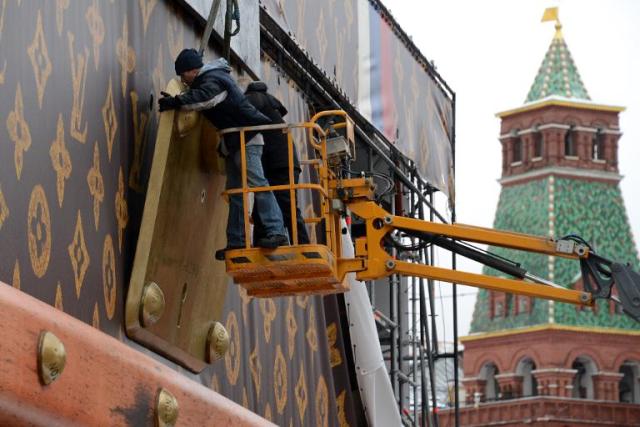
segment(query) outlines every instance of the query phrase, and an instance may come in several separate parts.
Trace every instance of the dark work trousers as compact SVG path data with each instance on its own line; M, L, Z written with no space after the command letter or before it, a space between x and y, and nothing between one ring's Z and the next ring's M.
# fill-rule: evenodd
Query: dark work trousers
M291 200L289 190L284 190L280 191L273 191L278 205L282 213L283 221L289 235L290 243L293 244L293 233L291 219ZM265 176L269 182L270 186L285 185L289 185L289 172L287 167L271 169L267 167L264 171ZM310 243L306 227L301 212L296 202L296 209L298 240L298 244L306 244ZM254 207L252 214L252 218L254 223L253 240L255 242L262 237L266 237L264 229ZM294 170L294 180L297 185L299 181L300 170Z

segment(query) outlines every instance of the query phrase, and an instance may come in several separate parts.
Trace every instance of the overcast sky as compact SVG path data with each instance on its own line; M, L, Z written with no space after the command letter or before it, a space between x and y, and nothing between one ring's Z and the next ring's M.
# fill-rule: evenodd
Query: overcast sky
M500 122L495 113L522 105L554 34L554 22L540 23L545 7L558 6L565 40L592 100L599 103L626 107L627 111L620 113L622 136L619 147L619 170L624 177L621 186L636 243L640 240L640 24L640 1L634 0L517 0L446 0L382 0L425 56L434 62L439 72L457 94L456 148L457 160L457 214L459 222L491 227L500 191L501 151L498 139ZM467 334L475 300L473 288L459 287L461 293L459 327L461 336ZM446 318L444 334L450 339L452 335L452 320ZM461 269L480 271L474 263L465 263ZM440 284L442 294L450 293L451 285ZM446 307L451 298L443 298L444 312L451 312Z

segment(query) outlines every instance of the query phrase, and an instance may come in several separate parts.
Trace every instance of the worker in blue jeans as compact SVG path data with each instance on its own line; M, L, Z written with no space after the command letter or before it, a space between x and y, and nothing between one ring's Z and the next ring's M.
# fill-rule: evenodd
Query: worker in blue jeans
M201 111L204 117L220 130L237 127L245 127L272 124L271 120L262 114L251 105L231 75L231 68L223 57L206 64L203 63L202 56L194 49L183 49L175 60L175 72L189 88L186 92L173 96L166 94L159 101L159 111L176 109ZM256 241L256 246L270 249L290 245L284 225L282 215L272 191L254 193L255 208L266 230L266 236ZM230 196L230 206L227 227L227 244L225 248L216 251L215 258L224 261L226 250L245 247L244 220L242 194ZM261 159L264 142L261 134L257 132L247 132L245 136L246 146L246 168L249 187L268 186L262 167ZM241 188L240 138L237 132L224 135L219 150L226 157L227 189Z

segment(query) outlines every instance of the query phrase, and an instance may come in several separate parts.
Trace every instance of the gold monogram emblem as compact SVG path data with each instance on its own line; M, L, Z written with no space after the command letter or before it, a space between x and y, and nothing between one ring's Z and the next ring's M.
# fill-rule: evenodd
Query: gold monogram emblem
M249 357L249 367L251 374L252 379L254 383L257 398L259 399L261 390L261 378L262 368L260 359L259 354L257 341L255 346Z
M235 385L238 379L240 364L240 343L239 330L237 320L235 313L232 310L228 315L226 323L226 328L230 337L229 349L225 355L225 365L227 377L229 384Z
M48 78L51 74L52 68L51 62L49 58L44 34L41 14L40 10L38 10L36 30L32 44L28 47L27 51L30 58L35 76L39 107L42 108L44 93Z
M18 83L16 91L14 110L10 112L6 122L10 138L15 143L14 158L17 179L20 180L23 163L23 158L24 152L28 150L31 145L31 137L28 125L24 118L23 105L23 101L20 84Z
M294 390L298 411L300 418L300 423L304 426L304 418L306 410L308 403L308 394L304 366L300 366L300 371L298 379Z
M336 346L337 336L337 327L335 322L332 322L328 327L326 331L328 343L330 351L330 364L332 368L341 364L342 360L341 354Z
M31 263L34 273L38 278L42 278L46 272L50 260L51 244L51 223L48 205L43 187L38 184L33 188L29 204L28 215L28 246Z
M316 387L316 400L315 404L316 424L317 426L328 427L329 423L329 399L327 386L324 377L320 375L318 383Z
M127 81L128 73L132 73L135 67L136 57L135 52L132 47L128 43L128 24L126 16L123 23L122 37L118 39L116 49L118 60L121 66L121 78L122 96L124 97L126 93Z
M5 200L4 196L2 192L2 188L0 185L0 231L2 228L3 224L7 219L9 216L10 212Z
M211 389L217 392L220 392L220 385L219 380L216 374L214 374L211 379L210 386Z
M142 170L143 154L145 150L146 142L144 137L146 124L148 119L148 113L142 113L138 114L138 96L136 92L132 91L131 94L132 110L134 130L134 153L129 178L129 186L136 191L141 192L142 190L141 175Z
M288 345L289 359L291 360L294 354L295 350L295 338L297 330L298 329L294 311L294 303L293 305L294 298L290 296L288 303L286 318L287 329L288 333Z
M142 14L143 20L143 25L144 33L146 33L148 25L149 20L152 12L157 3L157 0L139 0L139 3Z
M70 59L72 79L73 99L70 124L70 133L72 137L81 143L85 143L87 134L87 122L84 123L84 130L81 130L83 122L82 116L84 104L89 51L85 46L84 53L76 55L73 47L75 38L72 32L68 32L68 42L70 54Z
M61 284L59 281L57 284L55 298L54 307L60 311L64 311L63 304L63 297L62 293Z
M287 402L287 366L280 345L277 345L274 372L274 389L276 401L276 408L278 413L281 415Z
M68 8L71 0L56 0L56 27L59 35L62 36L64 10Z
M121 166L119 170L118 181L118 190L115 197L115 203L116 217L118 228L118 236L119 250L122 251L123 233L127 225L128 221L128 207L124 192L125 190L123 172Z
M316 323L315 308L311 307L309 311L309 326L305 335L309 346L313 352L318 351L318 339L317 334Z
M98 70L100 55L100 47L104 41L105 33L105 28L103 20L100 14L100 10L98 6L97 0L93 0L92 5L87 10L85 17L93 42L93 53L95 70Z
M93 165L87 176L87 181L90 193L93 198L93 210L96 230L98 230L99 223L100 205L104 198L104 184L100 169L100 160L98 143L96 142L94 146Z
M16 261L14 267L12 281L12 286L20 291L21 287L21 279L19 262L16 258Z
M253 299L253 297L249 296L246 289L242 287L236 287L238 290L239 295L242 302L242 310L243 320L246 324L248 321L248 308L249 304Z
M263 315L263 328L265 340L268 344L271 336L271 325L273 321L276 317L276 308L275 304L272 299L260 299L259 303L260 309Z
M84 278L90 262L89 254L88 253L85 242L80 210L78 210L77 219L73 240L68 247L68 251L74 273L75 288L77 297L79 298Z
M93 314L92 319L92 326L97 329L100 329L100 318L98 305L97 301L94 306Z
M112 238L110 234L107 234L103 245L102 269L103 289L106 314L108 319L112 319L114 315L116 306L116 275L115 256Z
M118 126L113 97L112 84L112 79L110 75L106 100L101 111L106 136L108 151L108 156L110 162L111 160L112 150Z
M56 186L59 206L62 207L64 196L65 180L70 178L72 167L70 155L65 145L63 118L61 112L58 117L57 128L57 135L51 146L49 153L53 167L56 173Z
M305 309L307 308L309 299L309 296L297 296L295 297L296 303L300 308Z

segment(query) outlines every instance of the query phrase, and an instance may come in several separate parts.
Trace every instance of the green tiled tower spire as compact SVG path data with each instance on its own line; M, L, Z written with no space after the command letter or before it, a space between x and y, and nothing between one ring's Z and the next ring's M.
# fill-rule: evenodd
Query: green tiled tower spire
M561 26L558 22L556 25L556 33L549 47L527 96L525 102L530 102L545 98L553 95L570 98L590 100L588 93L582 81L577 68L570 53L561 31Z
M638 254L627 216L619 184L617 149L620 136L618 113L625 108L583 102L589 98L564 41L558 22L554 39L547 53L524 106L497 115L502 119L500 140L503 146L503 165L502 186L493 228L556 238L571 234L579 235L592 244L597 254L619 262L630 263L636 271L640 270ZM574 305L480 290L476 302L470 332L479 333L550 324L605 328L640 329L640 324L623 314L609 301L599 300L595 309L578 307ZM517 262L533 274L566 287L580 286L580 267L577 261L499 248L489 248L492 252ZM486 267L483 274L509 277Z

